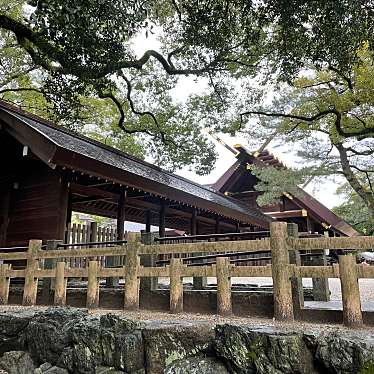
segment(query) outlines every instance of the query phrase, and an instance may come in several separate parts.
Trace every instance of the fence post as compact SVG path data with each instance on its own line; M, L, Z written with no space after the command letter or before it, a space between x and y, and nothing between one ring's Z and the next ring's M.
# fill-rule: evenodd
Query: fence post
M52 278L44 278L43 281L43 289L42 293L47 302L49 298L50 292L54 287L54 279ZM62 240L48 240L46 243L46 250L56 250L58 245L59 244L63 242ZM46 269L52 269L56 267L56 264L57 260L55 259L45 259L43 268Z
M339 270L342 294L343 312L343 322L346 326L353 327L361 326L363 322L362 317L360 297L358 280L358 276L356 258L354 255L343 255L339 257Z
M287 223L283 222L272 222L270 225L270 241L272 261L273 294L274 296L274 319L282 321L294 321L293 307L292 292L289 267L289 258L287 242Z
M291 280L293 307L295 317L301 317L301 311L304 306L304 296L302 278L298 277L292 277ZM289 250L289 256L290 264L293 264L297 266L301 266L301 261L300 254L298 250ZM287 223L288 236L296 238L298 237L298 225L294 223Z
M9 291L10 279L7 275L6 273L11 269L11 264L1 264L0 267L0 305L4 305L8 304Z
M65 262L57 262L56 266L55 281L54 306L55 305L62 306L66 304L66 293L67 279L65 276Z
M156 290L158 282L158 277L148 277L146 278L140 278L140 290L149 291ZM151 245L155 244L154 239L158 237L158 233L147 232L141 231L141 243L145 245ZM151 254L140 255L140 266L151 267L155 266L156 256Z
M94 309L98 307L99 305L99 283L98 274L99 270L98 261L89 261L88 266L88 279L87 294L86 307L89 309Z
M171 257L169 269L170 281L170 313L178 313L183 312L183 283L181 275L182 267L182 259L172 258Z
M217 257L216 260L216 267L217 289L217 314L224 316L232 315L231 287L230 272L230 262L229 258L225 257Z
M126 256L125 263L125 287L124 304L124 308L130 310L134 310L138 309L139 305L139 281L138 276L139 272L140 262L138 254L138 243L129 243L127 246Z
M25 281L24 288L22 305L29 306L36 304L37 293L38 283L38 278L35 277L35 272L39 266L38 255L38 251L41 250L42 242L41 240L29 240L29 247L27 252L28 256L27 261L27 266L25 272Z

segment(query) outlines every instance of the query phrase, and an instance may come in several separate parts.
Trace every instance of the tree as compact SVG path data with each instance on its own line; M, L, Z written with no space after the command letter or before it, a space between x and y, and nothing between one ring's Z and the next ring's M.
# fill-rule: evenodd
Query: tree
M340 205L333 208L334 212L348 222L358 230L366 235L374 235L374 218L370 214L368 209L361 198L351 189L349 185L346 184L338 189L337 194L345 198L345 201Z
M293 82L293 86L285 88L279 98L273 102L270 107L259 107L241 113L241 120L247 116L260 116L258 127L263 136L276 135L279 141L290 144L299 144L298 154L308 167L303 171L317 175L343 175L353 190L364 202L368 209L370 215L374 218L374 144L373 140L374 130L374 58L373 53L365 43L357 52L358 60L348 74L330 66L322 69L309 70Z
M17 77L13 78L11 73L4 75L2 90L7 100L21 102L32 109L56 120L79 129L80 125L92 124L93 118L84 116L86 100L101 99L116 109L117 126L132 139L154 153L158 162L166 162L172 168L182 164L202 165L199 172L207 172L213 163L215 155L206 139L200 133L201 127L214 126L211 111L222 113L236 98L230 95L232 87L226 79L260 75L267 78L289 80L310 62L320 66L328 64L345 72L356 62L356 50L364 40L372 44L374 32L374 20L371 0L356 2L344 0L317 0L312 2L275 0L256 2L244 0L160 0L99 0L82 1L68 0L45 0L41 1L1 0L0 5L0 18L1 40L6 40L5 57L14 65ZM172 90L181 76L202 77L207 81L207 97L193 97L184 105L173 100ZM133 47L134 38L140 35L146 36L157 33L161 42L160 48L145 50L138 56ZM208 113L208 119L199 113Z

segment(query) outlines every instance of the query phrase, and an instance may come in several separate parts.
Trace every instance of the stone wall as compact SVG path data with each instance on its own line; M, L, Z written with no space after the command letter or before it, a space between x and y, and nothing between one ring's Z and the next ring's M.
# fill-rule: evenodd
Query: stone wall
M291 325L275 327L252 325L215 324L207 321L189 321L175 316L173 320L161 321L145 321L141 322L112 314L92 315L83 310L71 308L50 308L46 310L33 311L31 310L0 312L0 369L10 374L32 373L37 374L97 373L158 374L219 374L238 373L283 374L300 373L365 374L374 373L374 333L362 330L349 330L333 327L310 330Z

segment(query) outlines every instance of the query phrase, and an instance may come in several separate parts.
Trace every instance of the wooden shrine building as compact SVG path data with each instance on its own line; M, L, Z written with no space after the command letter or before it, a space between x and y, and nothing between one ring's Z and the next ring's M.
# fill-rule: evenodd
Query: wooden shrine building
M261 207L263 213L275 219L298 224L299 232L323 233L327 231L330 236L352 236L361 235L354 228L301 188L297 194L284 193L279 203L269 206ZM235 148L237 152L237 161L220 177L218 181L209 186L216 191L220 192L237 200L245 203L254 208L259 208L256 202L256 200L260 193L255 187L258 182L258 178L251 173L251 165L285 167L281 162L268 151L251 153L241 146L236 144Z
M160 236L164 236L166 227L181 230L191 234L201 234L268 229L271 217L263 213L256 207L251 207L242 201L183 178L129 155L22 111L4 102L0 102L0 152L1 156L0 187L0 247L24 245L30 239L63 239L66 226L70 220L72 211L93 214L117 219L118 239L123 239L125 220L145 224L146 231L150 231L151 225L158 226Z

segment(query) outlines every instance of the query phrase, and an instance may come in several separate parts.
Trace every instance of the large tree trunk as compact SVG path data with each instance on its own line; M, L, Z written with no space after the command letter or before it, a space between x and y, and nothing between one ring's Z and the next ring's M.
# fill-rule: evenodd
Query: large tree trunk
M372 191L368 191L365 187L359 180L353 171L350 165L346 149L344 147L341 143L335 144L335 145L339 153L343 173L348 182L355 192L361 197L368 208L370 216L374 219L374 194Z

